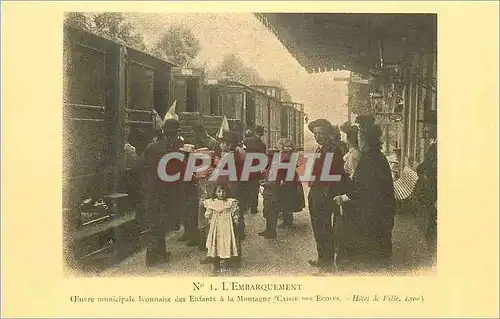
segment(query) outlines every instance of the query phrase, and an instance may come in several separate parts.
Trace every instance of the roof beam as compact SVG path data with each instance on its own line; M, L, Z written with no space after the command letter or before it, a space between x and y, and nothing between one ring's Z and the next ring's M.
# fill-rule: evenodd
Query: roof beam
M332 13L265 13L256 14L267 27L271 29L302 66L309 70L326 69L346 65L348 70L368 72L386 62L393 64L398 64L404 61L404 53L408 45L414 48L422 47L428 42L435 42L436 15L422 14L366 14Z

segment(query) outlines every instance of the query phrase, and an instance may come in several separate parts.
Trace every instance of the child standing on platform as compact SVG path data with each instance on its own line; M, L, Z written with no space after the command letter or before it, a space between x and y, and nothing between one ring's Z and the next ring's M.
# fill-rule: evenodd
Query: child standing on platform
M230 269L230 259L236 257L241 257L241 252L240 243L235 231L238 222L239 212L238 200L227 197L227 184L221 184L216 185L214 197L203 201L203 204L206 209L205 216L210 222L210 226L206 243L207 253L207 257L213 259L214 265L214 273L219 273L221 269L221 260L226 267Z

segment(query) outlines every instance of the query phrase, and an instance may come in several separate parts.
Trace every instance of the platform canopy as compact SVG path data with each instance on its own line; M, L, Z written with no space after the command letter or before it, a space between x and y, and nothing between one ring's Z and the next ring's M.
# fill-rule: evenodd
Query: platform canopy
M380 69L393 67L401 64L407 57L408 52L414 51L424 47L435 46L436 38L436 14L384 14L338 13L254 13L256 17L277 36L280 41L303 67L310 73L340 70L347 70L366 75L370 75Z

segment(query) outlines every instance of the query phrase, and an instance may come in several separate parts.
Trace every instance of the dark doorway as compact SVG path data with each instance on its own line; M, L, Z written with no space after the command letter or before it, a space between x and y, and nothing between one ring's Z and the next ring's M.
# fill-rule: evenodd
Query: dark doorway
M211 88L210 91L209 104L210 102L210 115L213 116L221 116L220 111L218 106L219 102L218 93L216 88Z
M248 128L255 128L255 123L256 125L255 119L256 115L255 102L255 97L250 94L246 94L246 123Z
M198 112L198 89L199 79L195 78L196 79L187 79L186 82L186 108L187 112Z

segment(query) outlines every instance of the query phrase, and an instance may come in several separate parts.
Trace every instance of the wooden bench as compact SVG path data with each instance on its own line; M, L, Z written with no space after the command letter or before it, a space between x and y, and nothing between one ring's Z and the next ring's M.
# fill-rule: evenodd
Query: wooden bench
M405 166L401 175L394 183L395 197L396 201L403 201L408 199L412 194L418 179L417 173L410 168Z

